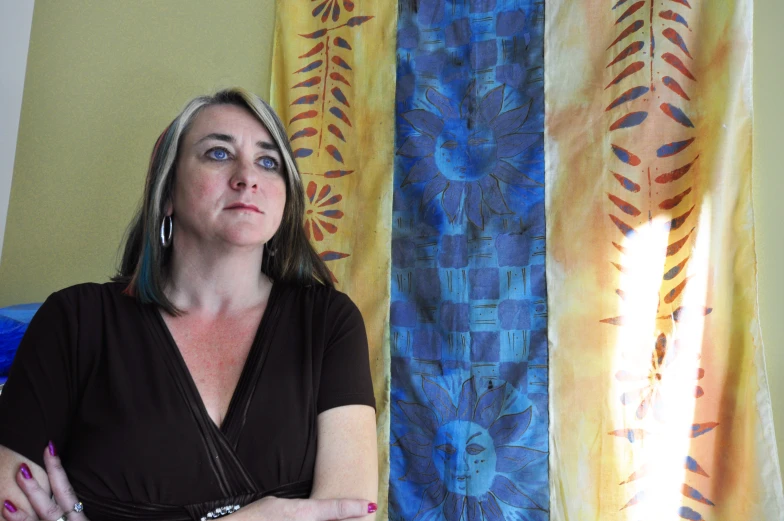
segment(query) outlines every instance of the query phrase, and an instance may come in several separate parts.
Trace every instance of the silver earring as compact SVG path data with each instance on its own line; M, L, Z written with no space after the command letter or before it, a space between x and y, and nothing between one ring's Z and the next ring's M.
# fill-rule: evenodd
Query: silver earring
M165 248L169 247L171 244L173 229L173 222L172 217L167 215L162 219L160 231L160 238L162 247Z

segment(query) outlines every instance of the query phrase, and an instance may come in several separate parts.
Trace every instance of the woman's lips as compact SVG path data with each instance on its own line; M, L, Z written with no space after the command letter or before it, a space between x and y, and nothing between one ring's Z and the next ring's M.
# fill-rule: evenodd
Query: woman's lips
M246 210L255 212L262 213L259 208L254 205L245 203L235 203L230 205L225 208L227 210Z

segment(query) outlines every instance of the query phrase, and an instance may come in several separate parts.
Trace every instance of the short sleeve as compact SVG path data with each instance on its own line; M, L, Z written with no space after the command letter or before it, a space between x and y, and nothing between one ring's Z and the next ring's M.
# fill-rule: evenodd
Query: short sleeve
M327 336L322 365L321 382L318 396L317 413L340 406L358 404L375 407L375 402L370 371L367 337L362 316L355 304L344 293L334 292L327 311Z
M60 294L56 293L48 298L35 314L20 344L12 364L7 382L0 397L0 444L43 466L42 453L50 439L59 447L65 447L74 403L74 377L75 372L72 347L75 342L75 328L72 312Z

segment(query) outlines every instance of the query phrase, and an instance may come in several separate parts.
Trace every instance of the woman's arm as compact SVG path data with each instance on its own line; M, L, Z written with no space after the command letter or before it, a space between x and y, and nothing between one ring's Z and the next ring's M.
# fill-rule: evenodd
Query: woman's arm
M76 505L78 500L63 468L60 459L50 444L44 452L45 472L36 465L37 471L32 479L25 478L19 472L16 478L19 492L23 495L2 506L2 517L7 521L33 521L58 519L65 513L70 521L89 521L83 511L76 512L70 505ZM375 512L375 505L364 499L283 499L272 497L267 497L248 505L230 516L231 521L340 521L353 518L365 517L367 512ZM20 459L13 452L0 447L0 465L9 454L11 460Z
M243 508L226 520L246 521L271 521L294 520L301 521L340 520L352 518L370 520L375 517L378 482L375 410L367 405L347 405L328 409L317 416L318 439L313 488L309 500L293 500L273 498L265 498ZM360 500L348 498L365 498Z
M374 408L364 405L347 405L326 410L317 416L318 440L313 489L310 497L321 499L347 498L360 497L376 502L378 483L377 451L375 413ZM372 519L373 515L368 515L365 519Z

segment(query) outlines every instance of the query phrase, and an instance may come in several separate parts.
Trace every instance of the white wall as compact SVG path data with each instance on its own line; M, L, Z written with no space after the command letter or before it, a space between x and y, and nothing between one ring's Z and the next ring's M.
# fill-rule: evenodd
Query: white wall
M25 74L34 4L34 0L0 0L0 179L0 260L2 256L2 252L10 194L24 85Z

